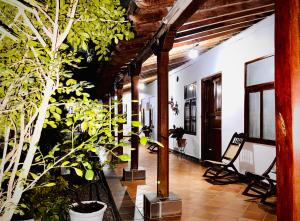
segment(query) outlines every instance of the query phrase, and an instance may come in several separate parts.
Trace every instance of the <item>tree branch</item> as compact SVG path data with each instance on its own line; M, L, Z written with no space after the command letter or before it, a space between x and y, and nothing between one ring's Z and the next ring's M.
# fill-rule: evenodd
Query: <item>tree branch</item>
M75 0L72 6L72 8L69 21L64 31L63 32L58 38L57 48L61 45L66 38L73 24L76 11L78 3L78 0Z
M59 10L60 6L59 4L59 0L56 0L56 6L55 19L53 27L52 45L52 47L51 51L54 52L56 48L58 37L58 33L59 23L58 25L59 17Z
M43 22L38 14L39 13L35 10L34 9L34 13L33 13L37 20L40 24L45 34L51 39L53 34L46 28Z
M36 36L39 41L42 45L44 47L46 47L47 44L46 43L40 34L37 30L33 25L25 13L25 11L22 12L22 13L25 23L33 32Z
M5 130L4 143L4 147L2 156L2 160L0 170L0 190L2 185L3 179L2 181L4 172L4 165L6 164L6 160L5 162L8 147L9 139L10 129L9 125L8 128L7 126Z

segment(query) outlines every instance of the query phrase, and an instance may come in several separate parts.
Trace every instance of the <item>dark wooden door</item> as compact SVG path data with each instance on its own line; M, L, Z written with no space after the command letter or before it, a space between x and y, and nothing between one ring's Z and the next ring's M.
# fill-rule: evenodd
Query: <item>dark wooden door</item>
M201 150L202 160L219 160L221 157L221 123L222 101L222 81L221 74L218 74L211 77L202 80L202 105L201 103L202 109L202 146Z

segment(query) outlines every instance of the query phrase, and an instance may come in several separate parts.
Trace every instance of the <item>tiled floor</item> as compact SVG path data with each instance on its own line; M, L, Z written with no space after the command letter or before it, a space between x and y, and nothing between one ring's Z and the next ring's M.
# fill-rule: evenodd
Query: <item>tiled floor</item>
M272 221L276 220L276 216L260 206L255 202L251 202L245 201L249 198L241 195L241 193L245 187L245 184L213 185L207 182L202 178L205 168L196 163L190 161L170 153L170 191L175 193L182 199L183 205L182 215L181 219L176 219L183 221L241 221L255 221L259 220L266 221ZM139 165L145 169L146 169L146 180L144 181L122 182L129 194L130 198L134 201L136 206L143 215L143 194L151 192L156 192L156 181L157 159L157 153L149 153L144 146L140 146L140 160ZM117 175L121 176L123 167L128 165L124 164L117 165L116 171Z

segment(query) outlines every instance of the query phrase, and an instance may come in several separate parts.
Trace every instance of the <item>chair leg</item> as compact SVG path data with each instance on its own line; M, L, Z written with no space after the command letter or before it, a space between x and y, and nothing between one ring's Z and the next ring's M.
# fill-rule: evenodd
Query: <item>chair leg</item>
M253 187L258 183L254 180L253 179L250 183L245 189L242 193L242 195L243 195L256 198L261 198L265 193L256 189L251 188ZM256 193L258 194L253 194L249 193L250 190Z
M203 177L207 177L207 175L209 171L211 168L208 168L203 175Z

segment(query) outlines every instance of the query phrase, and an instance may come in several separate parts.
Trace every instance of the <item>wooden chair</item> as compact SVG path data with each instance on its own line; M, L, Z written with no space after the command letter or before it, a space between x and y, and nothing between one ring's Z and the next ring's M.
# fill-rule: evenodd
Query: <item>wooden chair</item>
M261 175L256 174L252 172L246 172L245 174L246 176L250 181L248 185L245 189L242 194L247 196L254 197L254 199L261 199L261 203L266 205L275 206L275 205L266 201L267 199L268 198L276 195L276 180L270 177L271 172L272 173L276 174L276 158L275 158L265 172Z
M237 158L240 153L245 142L245 137L243 133L237 134L239 133L234 133L229 143L227 148L220 161L205 160L204 163L210 165L210 167L204 172L203 177L209 178L210 181L217 184L226 184L236 182L236 176L240 176L239 172L238 171L234 165L234 162Z

